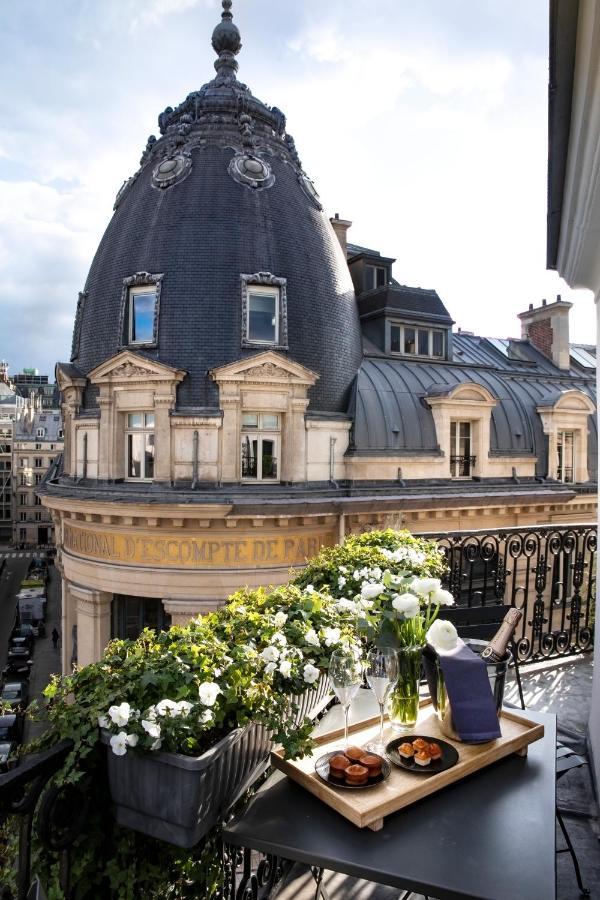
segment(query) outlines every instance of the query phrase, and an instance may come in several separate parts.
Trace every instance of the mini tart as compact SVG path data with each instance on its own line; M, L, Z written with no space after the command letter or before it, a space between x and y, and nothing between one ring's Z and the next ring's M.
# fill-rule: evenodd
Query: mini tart
M399 755L404 758L409 759L413 757L415 753L412 743L405 742L399 745L398 750Z
M369 769L362 765L354 764L347 768L344 775L346 783L352 785L359 785L366 784L369 776Z
M343 778L347 769L351 764L347 757L341 754L338 754L330 758L329 763L329 773L334 777Z
M419 751L426 750L428 746L428 742L422 738L418 738L412 741L412 745L415 751Z
M437 760L441 759L442 755L442 751L437 743L432 742L428 744L427 751L432 760Z
M353 746L348 748L344 751L344 755L353 763L358 763L364 754L365 756L365 751L359 747Z
M423 751L419 751L414 755L414 760L416 764L423 766L429 765L431 761L431 758L427 752Z
M375 777L381 774L382 768L382 758L374 754L364 754L360 761L360 765L366 767L368 770L369 777Z

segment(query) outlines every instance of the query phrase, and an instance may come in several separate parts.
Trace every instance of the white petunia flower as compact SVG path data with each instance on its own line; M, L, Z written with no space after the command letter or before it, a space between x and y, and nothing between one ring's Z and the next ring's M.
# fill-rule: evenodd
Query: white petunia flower
M279 668L280 673L286 678L290 677L292 665L290 660L285 660L280 663Z
M183 717L187 717L193 706L189 701L181 700L176 704L178 708L178 714L182 715Z
M137 735L135 734L130 734L126 735L126 742L127 746L131 747L135 747L138 743L139 739Z
M427 596L432 593L440 590L441 586L440 580L436 578L415 578L409 586L411 591L418 594Z
M310 584L305 587L305 592L309 594L315 593L315 590L312 584Z
M348 572L347 567L340 565L339 567L339 571L345 575Z
M160 749L162 742L160 738L156 740L155 740L150 747L150 750L154 751Z
M109 708L108 714L113 723L119 727L123 727L128 723L131 713L131 709L130 704L126 702L122 702L119 706L114 705Z
M205 709L200 717L201 723L206 724L212 721L213 714L211 709Z
M380 581L380 580L382 576L382 572L381 567L377 566L372 569L371 569L370 573L371 577L375 579L376 581Z
M179 714L178 705L175 701L168 699L162 699L155 707L157 716L171 716L175 717Z
M303 673L304 680L309 684L314 683L318 678L320 674L319 669L309 662L304 666Z
M149 720L142 720L141 724L143 728L149 736L155 738L159 738L161 733L161 728L159 724L153 721Z
M287 638L282 632L276 632L272 635L271 640L273 644L279 644L283 646L287 645Z
M374 605L374 600L360 599L359 602L360 607L366 610L371 609Z
M419 613L419 601L417 597L409 593L400 594L396 594L392 601L392 605L395 610L406 619L410 619L416 617Z
M145 716L146 720L151 721L155 721L157 717L157 713L155 705L151 705L146 711Z
M268 663L275 662L279 659L280 653L279 649L271 645L266 647L261 651L260 656L262 660Z
M309 644L315 646L320 646L320 641L318 636L315 630L311 628L306 632L305 637L305 641Z
M126 754L127 750L127 739L128 735L122 731L115 735L110 738L110 745L113 753L118 756L122 756Z
M274 617L274 623L277 628L281 628L286 622L288 617L287 614L282 611L278 611Z
M356 613L357 609L356 605L353 601L346 598L340 598L337 602L337 607L342 610L349 612Z
M452 606L455 602L452 594L448 590L439 589L432 594L431 599L431 603L441 606Z
M380 583L363 583L361 590L361 600L370 600L385 592L385 586Z
M269 675L273 673L277 667L276 662L271 661L273 662L268 662L265 667L265 674Z
M452 651L458 646L458 634L454 625L447 620L437 619L431 626L427 632L426 639L436 652L441 653Z
M341 634L341 630L336 627L327 627L323 629L323 635L325 639L325 645L329 647L339 643Z
M107 715L103 715L98 717L98 724L100 728L105 729L109 729L110 725Z
M338 578L338 589L342 589L347 582L347 580L345 576L341 575Z
M219 693L221 693L221 688L215 682L203 682L199 687L199 698L201 703L206 706L213 706Z

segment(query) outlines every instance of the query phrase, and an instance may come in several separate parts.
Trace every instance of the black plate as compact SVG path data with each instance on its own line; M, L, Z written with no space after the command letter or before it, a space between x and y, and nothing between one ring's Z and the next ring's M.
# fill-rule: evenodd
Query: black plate
M318 759L315 764L315 771L320 778L329 785L333 787L349 790L363 790L377 785L383 782L389 777L391 770L391 766L388 760L378 754L371 754L378 756L382 761L382 771L380 775L368 779L367 783L363 785L347 785L344 780L332 777L329 773L329 759L336 755L343 755L344 750L335 750L325 754Z
M401 737L393 740L386 747L386 752L390 760L398 767L419 774L436 774L451 768L458 762L459 754L455 747L445 741L429 736L416 734ZM441 759L433 760L426 766L419 765L412 759L406 759L397 752L397 747L406 742L410 743L419 738L431 743L436 742L442 751Z

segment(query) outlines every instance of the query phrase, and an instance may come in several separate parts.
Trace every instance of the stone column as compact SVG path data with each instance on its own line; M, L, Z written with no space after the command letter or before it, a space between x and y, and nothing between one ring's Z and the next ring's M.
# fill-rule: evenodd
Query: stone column
M240 452L240 400L239 393L233 396L223 396L223 390L221 390L220 404L223 412L220 447L220 482L237 482L240 478L240 468L239 464Z
M76 599L77 625L78 665L82 666L98 661L111 637L111 611L112 593L96 590L92 590L75 585L70 585L70 595Z
M288 410L285 417L284 430L282 434L283 446L280 451L281 461L281 480L297 483L307 481L306 460L306 435L305 414L309 401L303 398L290 398L288 404Z
M171 616L171 625L183 626L187 625L191 620L199 615L213 611L216 606L216 602L214 603L193 599L175 599L164 598L162 601L165 612Z
M154 400L155 424L155 449L154 482L170 482L173 476L171 461L171 445L170 412L174 402L172 396L168 395L155 395Z
M115 427L115 416L114 403L112 397L102 397L97 401L101 411L98 445L98 479L110 479L115 477L114 470L114 445L115 437L114 433Z

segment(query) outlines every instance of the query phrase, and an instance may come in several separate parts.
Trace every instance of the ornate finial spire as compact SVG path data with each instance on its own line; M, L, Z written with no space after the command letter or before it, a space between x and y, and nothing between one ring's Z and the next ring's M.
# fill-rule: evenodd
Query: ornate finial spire
M232 0L222 0L223 10L220 23L215 28L212 35L212 46L219 57L214 64L217 71L220 75L230 76L234 78L238 67L235 57L242 47L240 33L237 27L232 21L233 17L231 12Z

